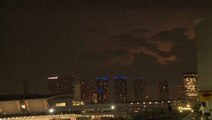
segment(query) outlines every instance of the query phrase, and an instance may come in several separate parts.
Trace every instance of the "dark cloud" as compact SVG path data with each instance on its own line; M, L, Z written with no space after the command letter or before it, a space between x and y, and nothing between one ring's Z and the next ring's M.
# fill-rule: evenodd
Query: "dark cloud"
M108 66L112 66L116 64L123 65L123 66L132 65L134 62L134 58L136 54L145 55L155 58L156 63L163 65L167 64L171 62L176 62L177 60L177 56L175 55L175 51L172 49L175 47L179 44L182 44L179 42L188 40L188 36L185 33L185 29L177 28L175 28L169 31L161 31L161 32L154 35L155 36L147 37L147 35L148 31L143 29L135 29L127 33L124 33L115 37L113 37L113 51L117 51L118 50L126 53L124 54L126 55L118 56L114 56L112 55L101 64L105 64L108 68Z

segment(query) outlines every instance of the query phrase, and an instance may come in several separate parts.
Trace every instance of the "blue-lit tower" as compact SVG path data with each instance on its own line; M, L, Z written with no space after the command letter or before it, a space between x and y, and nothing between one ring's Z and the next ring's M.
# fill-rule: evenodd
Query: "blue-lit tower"
M97 77L96 79L97 91L96 89L97 97L97 102L100 103L104 103L108 102L108 82L109 78L107 77Z
M128 95L127 94L127 81L128 77L124 76L114 76L115 84L115 92L116 102L127 102Z

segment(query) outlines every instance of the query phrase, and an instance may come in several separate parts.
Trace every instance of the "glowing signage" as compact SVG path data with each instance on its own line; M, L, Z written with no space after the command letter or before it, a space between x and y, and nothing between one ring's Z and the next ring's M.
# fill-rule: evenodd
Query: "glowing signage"
M58 77L48 77L48 79L58 79Z

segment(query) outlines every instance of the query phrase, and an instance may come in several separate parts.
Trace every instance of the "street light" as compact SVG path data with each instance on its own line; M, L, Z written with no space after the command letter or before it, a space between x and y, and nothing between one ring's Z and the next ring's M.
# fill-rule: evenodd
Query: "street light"
M23 109L26 109L26 105L21 105L22 110Z
M49 110L49 113L53 113L54 111L53 107L52 109L51 107Z
M116 108L114 107L116 106L112 105L111 108L113 110Z

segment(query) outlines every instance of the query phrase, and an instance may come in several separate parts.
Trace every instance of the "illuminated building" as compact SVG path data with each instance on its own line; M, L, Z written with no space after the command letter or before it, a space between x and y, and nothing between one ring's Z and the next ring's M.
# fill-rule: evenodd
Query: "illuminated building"
M124 76L116 76L114 77L115 83L115 92L116 102L127 102L128 95L127 94L127 81L128 77Z
M49 87L49 94L54 95L62 95L66 94L71 96L75 99L90 101L91 99L91 87L84 81L79 79L78 77L74 76L67 76L69 77L61 76L55 76L53 77L48 77Z
M189 100L197 99L199 90L199 88L198 75L194 73L184 73L183 78L183 83L184 87L185 91L184 89L186 99Z
M138 78L134 80L134 86L135 94L135 98L137 101L141 101L145 99L145 90L146 92L145 84L145 80L141 78Z
M160 80L162 81L159 81L159 94L158 98L159 96L159 100L166 101L169 99L169 94L168 81L164 80Z
M108 102L108 82L109 78L107 77L98 77L99 78L96 78L97 91L96 89L97 96L97 102L100 103L104 103Z

